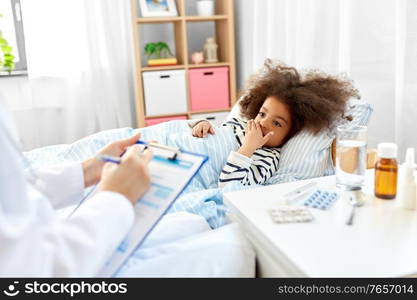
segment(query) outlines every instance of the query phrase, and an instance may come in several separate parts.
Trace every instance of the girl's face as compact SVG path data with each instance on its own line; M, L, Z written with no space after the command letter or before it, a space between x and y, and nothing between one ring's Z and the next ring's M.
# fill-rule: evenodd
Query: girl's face
M271 131L274 133L272 136L264 146L269 147L276 147L282 145L291 128L291 115L287 105L282 102L277 98L273 96L268 96L264 102L258 114L255 119L255 122L259 123L261 127L264 136Z

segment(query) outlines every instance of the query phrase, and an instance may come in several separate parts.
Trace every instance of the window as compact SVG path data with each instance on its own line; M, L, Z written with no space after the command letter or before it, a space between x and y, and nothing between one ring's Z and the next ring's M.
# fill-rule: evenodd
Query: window
M15 68L11 74L7 72L0 70L0 75L12 75L26 74L27 68L25 49L25 45L20 0L0 0L0 29L2 32L4 37L12 48L12 53L14 56Z

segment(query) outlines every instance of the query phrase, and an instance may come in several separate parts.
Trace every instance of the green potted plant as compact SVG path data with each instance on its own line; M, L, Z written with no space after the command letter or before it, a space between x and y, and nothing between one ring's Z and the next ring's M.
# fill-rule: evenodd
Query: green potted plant
M172 53L167 43L163 42L159 42L153 43L147 43L144 48L145 53L148 59L148 65L150 66L154 66L173 65L177 64L177 60Z
M10 73L15 67L14 61L14 57L12 53L12 48L4 37L2 32L0 29L0 70L5 70ZM1 13L0 17L2 17Z

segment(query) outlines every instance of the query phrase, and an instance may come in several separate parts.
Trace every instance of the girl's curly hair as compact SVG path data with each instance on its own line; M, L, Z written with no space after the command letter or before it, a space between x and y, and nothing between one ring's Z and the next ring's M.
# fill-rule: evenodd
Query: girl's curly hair
M246 88L239 102L242 115L249 119L254 119L258 114L260 109L267 97L274 96L287 105L291 115L292 126L287 138L290 138L303 129L308 130L313 133L316 134L325 128L329 128L341 117L351 120L351 117L345 117L346 104L350 97L360 98L358 91L353 85L352 81L343 76L332 76L316 70L308 71L301 75L295 68L287 66L281 62L277 62L267 59L262 69L248 80Z

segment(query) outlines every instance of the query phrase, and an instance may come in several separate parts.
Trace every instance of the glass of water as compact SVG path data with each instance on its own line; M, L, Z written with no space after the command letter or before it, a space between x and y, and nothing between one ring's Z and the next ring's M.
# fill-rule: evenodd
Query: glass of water
M361 190L365 180L367 143L367 126L352 126L342 125L337 127L336 154L336 186L345 190Z

